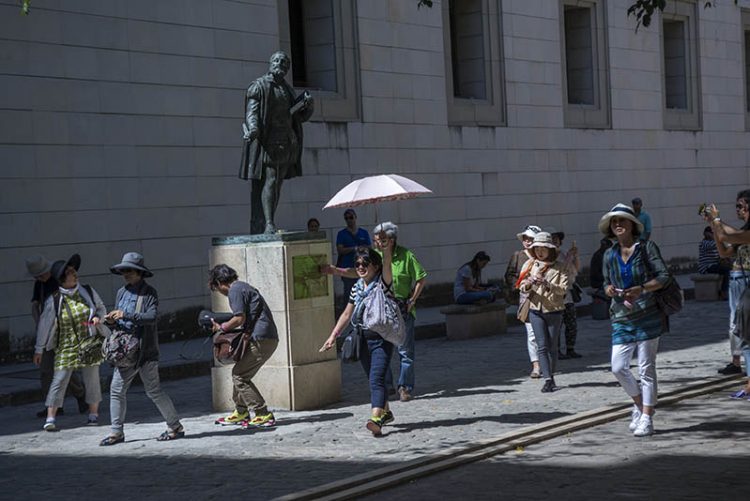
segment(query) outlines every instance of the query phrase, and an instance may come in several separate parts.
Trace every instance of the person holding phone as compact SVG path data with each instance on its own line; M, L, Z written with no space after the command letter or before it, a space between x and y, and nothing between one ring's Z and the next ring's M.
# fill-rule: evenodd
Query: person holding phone
M604 292L611 298L610 317L612 324L612 339L611 370L622 387L634 402L629 429L637 438L654 434L653 417L657 400L657 384L656 361L660 337L668 328L667 318L658 307L654 293L669 282L670 276L657 245L652 240L642 240L643 225L632 208L624 204L617 204L601 218L598 228L607 237L615 240L614 245L606 251L603 260ZM630 371L630 362L635 352L638 360L640 384Z
M145 265L143 256L136 252L127 252L121 261L110 268L111 273L122 276L125 282L124 286L117 291L115 308L104 317L104 321L115 329L136 335L140 342L137 359L133 367L115 367L110 388L111 433L99 442L101 446L109 446L124 442L124 422L127 404L126 398L127 392L136 375L140 375L147 396L156 406L167 424L167 430L157 437L157 441L167 441L184 437L185 433L173 403L169 396L161 390L158 361L159 357L157 325L158 294L156 290L144 280L154 275Z

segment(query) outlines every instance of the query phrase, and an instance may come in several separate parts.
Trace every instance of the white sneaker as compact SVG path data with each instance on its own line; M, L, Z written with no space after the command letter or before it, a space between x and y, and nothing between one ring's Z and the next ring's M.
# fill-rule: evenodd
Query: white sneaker
M638 423L642 415L641 411L638 407L634 405L633 408L631 415L631 421L629 425L629 429L632 433L633 432L635 431L638 425Z
M633 435L637 437L642 437L649 436L654 434L654 429L653 422L651 416L644 414L642 414L634 431Z
M50 421L46 421L43 427L44 432L45 431L55 431L56 429L56 424L54 420Z

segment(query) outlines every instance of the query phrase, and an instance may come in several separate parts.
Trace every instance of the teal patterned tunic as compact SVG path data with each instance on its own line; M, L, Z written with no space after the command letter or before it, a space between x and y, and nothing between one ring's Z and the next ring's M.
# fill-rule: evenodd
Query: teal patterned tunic
M615 243L604 255L603 264L604 287L611 285L620 290L643 284L654 278L664 286L671 278L657 246L653 241L642 241L637 244L633 253L627 263L622 261L619 243ZM625 305L622 297L613 297L610 308L610 316L612 323L612 345L624 344L656 338L664 332L665 321L664 316L658 308L653 292L644 292L635 300L630 308ZM645 246L645 253L656 276L650 275L640 246Z

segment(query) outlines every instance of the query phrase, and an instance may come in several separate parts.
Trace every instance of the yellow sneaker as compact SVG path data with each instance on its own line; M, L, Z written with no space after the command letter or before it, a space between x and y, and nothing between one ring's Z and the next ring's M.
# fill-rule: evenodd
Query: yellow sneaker
M223 417L216 420L215 423L216 424L224 426L235 425L240 425L244 421L248 419L249 413L246 411L242 413L239 412L235 409L229 416Z
M273 413L270 412L266 414L257 414L253 419L246 422L243 426L244 428L263 427L270 427L275 425L276 423Z

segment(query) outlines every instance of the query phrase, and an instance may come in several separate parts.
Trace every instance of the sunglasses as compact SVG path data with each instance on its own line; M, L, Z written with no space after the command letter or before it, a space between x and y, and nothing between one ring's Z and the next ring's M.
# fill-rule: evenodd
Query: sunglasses
M355 264L355 268L364 268L366 269L371 263L371 261L367 260L360 260L362 261L357 261Z

